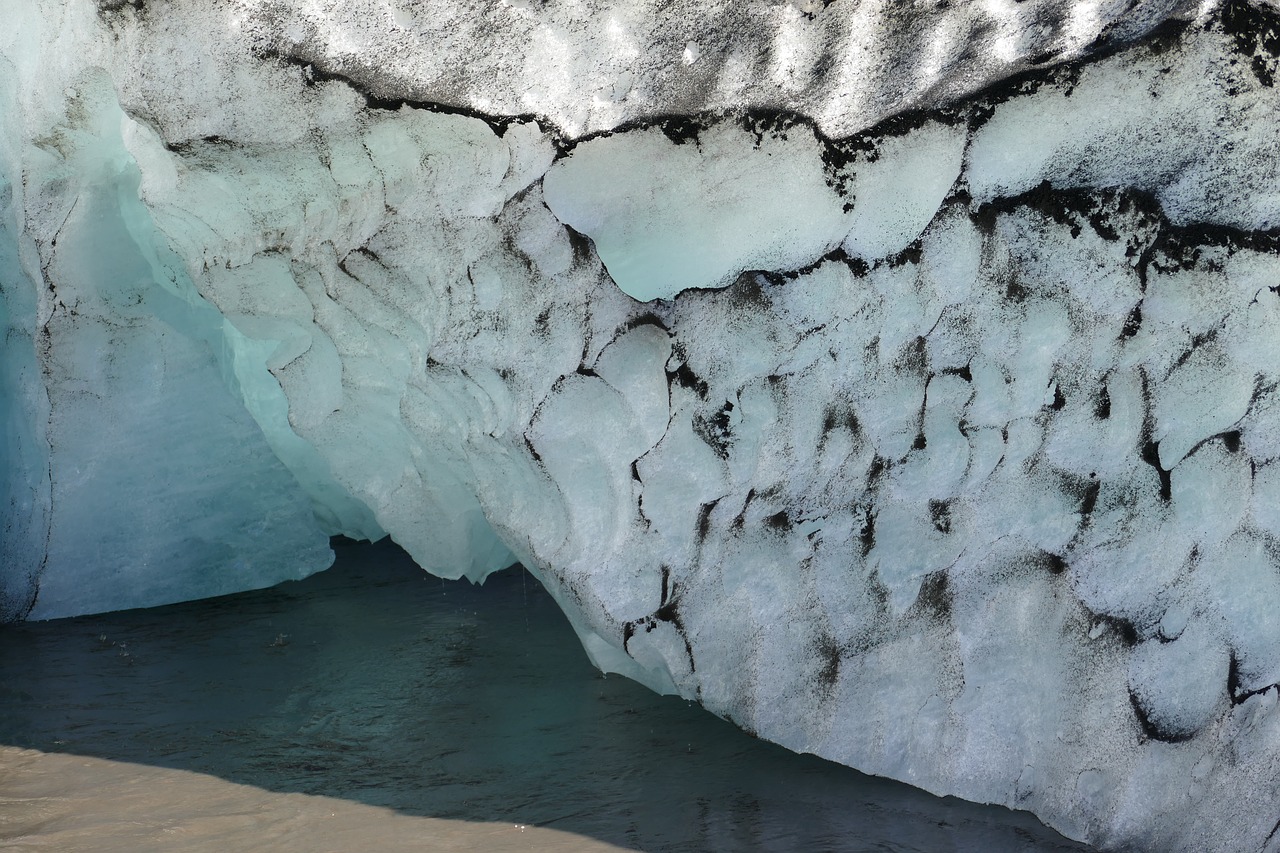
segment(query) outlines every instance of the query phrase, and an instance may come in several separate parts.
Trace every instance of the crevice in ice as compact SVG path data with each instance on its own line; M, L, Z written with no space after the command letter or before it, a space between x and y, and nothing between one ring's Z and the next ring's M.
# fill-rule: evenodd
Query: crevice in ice
M1158 234L1172 227L1164 217L1157 199L1149 193L1126 187L1061 187L1046 179L1031 189L1014 195L1002 196L980 204L974 212L974 222L989 232L993 227L997 216L1025 209L1035 210L1057 224L1067 227L1072 238L1079 238L1086 224L1100 237L1109 242L1126 241L1125 256L1137 260ZM1240 234L1239 230L1216 225L1224 234Z
M1057 576L1064 575L1069 568L1065 560L1061 555L1051 552L1042 550L1032 558L1033 561L1038 562L1039 566L1053 575Z
M1241 431L1237 428L1209 436L1196 443L1187 454L1186 458L1192 457L1203 447L1211 442L1220 440L1228 453L1236 454L1241 450Z
M733 401L725 401L719 408L712 412L699 412L693 416L693 431L722 459L728 460L734 439L730 418L734 408Z
M682 361L679 367L668 373L670 380L681 387L694 392L700 398L705 400L709 392L709 387L706 381L697 376L689 366L687 361Z
M202 146L219 146L231 149L240 147L234 140L226 139L219 135L214 134L205 136L197 140L190 140L178 142L167 142L164 147L172 153L185 157L192 157L199 156L202 152Z
M786 509L782 509L770 515L765 516L763 520L765 527L772 530L781 532L789 530L794 526Z
M864 559L875 548L875 527L877 513L870 504L858 506L859 511L856 515L860 525L857 535L861 548L861 555Z
M1280 819L1278 819L1258 849L1258 853L1264 853L1271 842L1280 832Z
M490 127L496 136L502 137L513 124L532 123L554 129L555 123L534 113L496 114L466 106L429 101L381 96L352 77L330 68L323 60L285 53L275 49L261 48L255 52L256 59L263 62L275 62L282 66L296 68L301 72L303 84L311 89L325 82L338 82L348 86L362 97L369 110L393 112L406 108L448 115L454 115L477 119ZM572 142L552 131L551 141L562 154Z
M699 508L695 530L699 548L704 544L710 531L710 520L711 514L718 504L720 499L718 498L712 501L701 504ZM664 599L665 597L665 581L666 575L664 572Z
M1134 648L1140 641L1139 634L1134 624L1129 620L1110 614L1088 610L1088 638L1093 641L1105 636L1112 638L1126 648Z
M574 256L575 263L581 264L587 262L593 258L595 254L589 237L577 231L568 225L564 225Z
M670 625L682 640L690 672L695 674L697 670L692 645L679 610L681 591L678 583L670 578L670 566L662 565L661 570L661 596L659 606L653 613L638 620L625 621L622 626L623 651L630 654L630 642L638 635L651 633L662 624Z
M1249 689L1243 689L1241 683L1240 663L1236 653L1232 651L1229 658L1227 681L1227 693L1231 700L1232 705L1241 705L1252 697L1262 695L1272 690L1280 690L1280 683L1267 684L1261 687Z
M1160 484L1160 499L1166 503L1171 500L1172 492L1171 470L1164 468L1160 462L1159 443L1149 439L1142 444L1140 454L1143 461L1154 468L1159 478Z
M794 268L781 270L755 269L744 271L733 284L721 290L728 299L735 299L736 303L745 307L768 304L762 294L762 284L780 286L815 272L828 262L842 263L855 277L862 278L872 267L865 259L849 256L843 246L837 246L809 263ZM903 257L901 253L885 260L887 264Z
M1081 497L1080 512L1082 519L1081 527L1087 526L1090 523L1092 515L1097 504L1098 497L1101 489L1101 483L1096 480L1096 474L1093 479L1085 489L1084 493Z
M109 19L113 13L120 13L127 9L131 9L135 12L139 12L145 9L146 4L146 0L96 0L100 15L105 19Z
M1146 368L1139 368L1144 416L1139 441L1139 455L1142 461L1154 469L1159 479L1159 493L1161 501L1167 504L1172 499L1172 483L1171 470L1164 467L1161 460L1159 441L1155 440L1156 421L1150 380Z
M1131 707L1144 736L1148 739L1174 744L1188 741L1194 737L1197 732L1177 729L1170 729L1162 726L1149 710L1145 707L1136 693L1131 689L1128 694Z

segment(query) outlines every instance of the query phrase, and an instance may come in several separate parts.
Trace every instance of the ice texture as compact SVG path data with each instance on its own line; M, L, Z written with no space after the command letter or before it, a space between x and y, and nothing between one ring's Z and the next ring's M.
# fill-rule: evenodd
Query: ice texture
M300 575L328 564L325 535L395 539L428 571L476 580L519 559L551 590L598 666L693 700L763 738L944 793L1031 810L1061 831L1110 849L1280 850L1280 336L1279 14L1272 3L954 3L929 11L889 4L751 3L657 10L643 4L327 4L1 0L0 100L0 418L4 421L0 602L7 618L44 617L208 595Z
M222 315L196 297L184 274L173 267L138 196L138 175L119 135L122 114L110 94L109 82L88 74L73 97L77 121L51 129L59 162L46 172L27 173L23 189L33 205L46 202L53 227L39 276L48 285L40 304L38 375L30 363L34 348L24 335L14 347L13 398L28 403L11 409L15 449L5 539L19 547L6 555L6 569L19 579L4 594L6 610L40 618L171 602L257 587L299 576L301 567L326 565L331 555L308 498L264 440L231 376L224 381L214 348L222 345ZM6 295L30 317L32 295L19 253L6 266ZM31 422L32 409L44 416L43 436Z
M655 128L583 142L550 170L543 181L544 202L560 222L592 237L594 246L614 283L637 300L670 299L689 287L726 287L746 270L796 268L834 248L850 230L849 211L825 174L819 154L822 144L810 126L769 124L740 127L724 121L684 139Z

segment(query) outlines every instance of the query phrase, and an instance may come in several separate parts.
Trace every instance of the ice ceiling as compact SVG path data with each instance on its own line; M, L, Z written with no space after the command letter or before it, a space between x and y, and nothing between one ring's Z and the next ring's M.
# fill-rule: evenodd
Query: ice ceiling
M548 585L599 666L688 697L764 738L940 792L1028 809L1065 833L1106 847L1172 850L1280 850L1280 178L1279 11L1268 2L565 2L335 2L0 0L0 126L1 613L6 618L45 618L175 601L262 586L326 567L329 536L392 537L432 573L478 579L519 559Z

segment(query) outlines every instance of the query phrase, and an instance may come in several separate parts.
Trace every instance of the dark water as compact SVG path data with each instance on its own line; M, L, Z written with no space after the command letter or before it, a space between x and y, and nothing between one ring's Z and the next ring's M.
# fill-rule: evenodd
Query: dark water
M0 628L0 744L202 773L272 792L325 795L423 817L547 827L637 850L1083 851L1025 814L938 797L759 741L681 699L658 696L618 676L602 677L588 662L568 625L538 583L521 571L502 572L480 587L428 578L393 546L340 547L337 565L326 573L273 589L169 607Z

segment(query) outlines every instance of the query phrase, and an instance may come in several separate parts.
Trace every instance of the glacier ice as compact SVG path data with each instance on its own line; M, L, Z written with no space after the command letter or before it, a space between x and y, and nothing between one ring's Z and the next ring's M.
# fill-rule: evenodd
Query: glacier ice
M636 300L670 299L685 289L729 286L743 271L761 269L793 269L833 249L849 233L851 209L824 174L818 141L810 127L763 121L758 127L739 127L724 121L702 130L690 129L691 139L657 128L583 142L548 171L543 180L543 198L548 208L563 224L590 235L601 260L615 284Z
M217 594L314 572L328 564L327 536L393 537L428 571L475 579L520 560L552 591L597 665L694 700L761 737L937 791L1031 810L1064 833L1110 848L1177 850L1279 849L1280 701L1280 252L1280 11L1270 2L848 4L836 2L493 4L350 3L1 1L0 100L0 418L4 419L0 605L6 618L41 618Z

